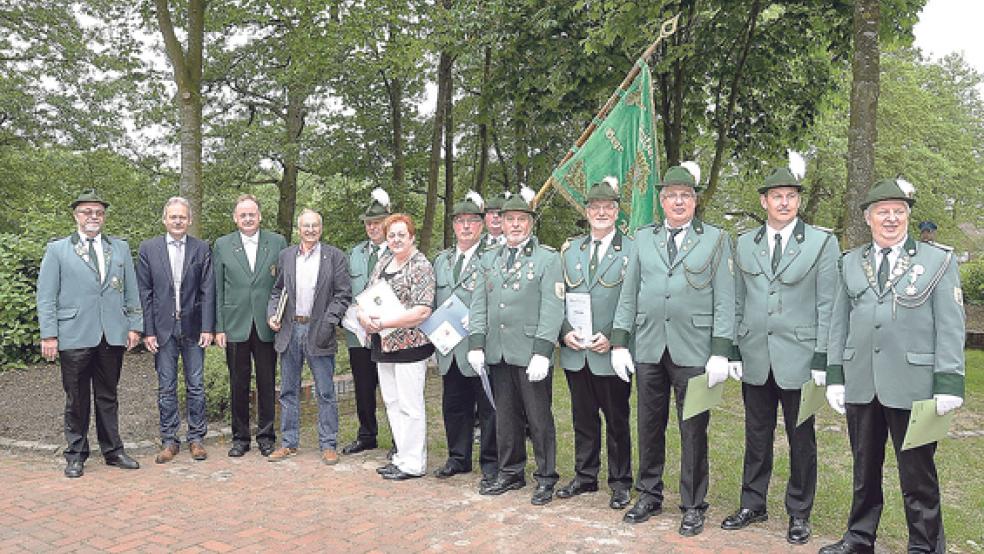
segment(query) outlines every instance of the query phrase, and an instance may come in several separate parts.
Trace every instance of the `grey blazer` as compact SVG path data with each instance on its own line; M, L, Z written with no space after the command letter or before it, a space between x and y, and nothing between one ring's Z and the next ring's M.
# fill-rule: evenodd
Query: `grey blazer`
M317 356L335 355L337 349L335 330L351 302L352 296L347 257L340 249L321 242L320 247L320 263L305 351L308 355ZM274 344L276 352L283 353L289 345L295 323L296 260L300 246L292 245L282 250L278 257L277 279L272 289L267 311L267 319L275 315L282 294L288 295L280 331L276 333Z

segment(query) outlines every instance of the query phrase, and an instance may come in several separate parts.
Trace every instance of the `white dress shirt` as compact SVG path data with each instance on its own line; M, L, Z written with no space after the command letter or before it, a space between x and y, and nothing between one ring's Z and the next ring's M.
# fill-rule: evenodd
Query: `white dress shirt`
M93 238L93 245L97 258L96 263L98 270L100 282L101 283L105 281L105 275L106 271L105 264L105 257L100 233ZM81 240L85 246L86 250L88 250L88 241L89 237L83 233L79 233Z
M615 235L615 229L613 228L608 234L600 239L596 239L592 236L590 236L591 244L589 248L589 260L594 253L595 248L594 243L595 240L600 240L600 243L597 247L598 252L596 256L596 260L601 260L607 251Z
M256 258L258 247L259 230L254 235L248 236L240 232L241 238L251 271L255 272Z
M681 229L682 232L677 233L674 239L675 244L677 248L678 252L683 243L684 237L687 233L687 231L690 227L692 223L692 219L682 226L675 228L671 227L666 223L667 234L669 235L671 230L676 229Z
M310 317L312 309L320 266L320 243L316 243L314 247L307 254L299 247L296 259L295 271L296 275L295 284L295 316Z
M463 252L456 246L456 255L452 263L452 267L457 264L458 257L464 256L461 265L462 270L467 267L470 260L478 248L482 241L478 241L467 250Z
M183 269L186 252L187 242L187 234L180 239L175 239L166 233L165 237L170 265L172 273L173 284L175 293L175 309L177 314L180 314L181 308L180 304L181 290L181 285L183 277ZM179 248L176 243L181 243Z
M779 233L782 241L781 246L784 252L789 243L798 218L797 216L784 227L780 230L776 230L766 223L766 232L768 243L768 250L770 254L773 252L775 244L775 234Z
M889 274L891 277L891 271L894 267L896 262L900 256L904 245L908 237L904 236L897 244L891 246L891 252L887 254L889 265ZM875 253L876 261L875 268L876 276L881 266L884 255L880 253L883 248L873 241L872 245Z

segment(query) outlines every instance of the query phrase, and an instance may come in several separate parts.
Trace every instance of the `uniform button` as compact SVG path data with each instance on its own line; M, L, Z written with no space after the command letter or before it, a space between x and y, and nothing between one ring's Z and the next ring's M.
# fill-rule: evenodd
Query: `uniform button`
M875 347L874 349L874 353L880 353L880 349L879 347Z
M673 276L673 272L668 272L667 275L667 277L671 277Z
M666 299L670 299L671 297L671 295L670 294L666 294L665 297Z
M773 315L773 311L771 310L769 310L768 313L768 315Z
M505 289L509 286L507 284L503 284L502 287L504 289Z
M874 327L875 329L879 329L881 328L881 324L879 323L877 324L875 324Z
M671 318L670 317L666 317L665 320L666 322L670 322Z
M505 324L500 324L500 329L504 329L505 328Z
M505 308L505 304L504 303L500 303L499 306L500 310L501 309Z
M775 295L776 293L776 291L769 291L770 296L771 295Z
M773 331L771 330L770 330L766 333L771 336L772 334L773 336Z
M880 305L884 304L884 300L882 299L881 298L878 302L879 306Z

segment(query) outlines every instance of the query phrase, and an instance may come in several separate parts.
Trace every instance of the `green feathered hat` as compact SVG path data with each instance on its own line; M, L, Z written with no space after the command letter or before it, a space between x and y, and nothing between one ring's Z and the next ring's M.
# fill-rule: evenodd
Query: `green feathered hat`
M697 192L701 191L704 187L700 180L700 176L701 172L699 166L694 161L684 161L680 165L670 167L664 174L663 178L660 183L661 187L676 185L688 186L692 188Z
M593 184L590 188L586 197L586 203L593 201L614 201L618 202L620 200L618 179L613 176L606 176L600 181Z
M912 184L905 180L896 178L897 179L884 179L879 181L872 186L861 205L862 211L868 208L871 204L882 201L889 200L898 200L905 201L911 208L915 203L915 188Z

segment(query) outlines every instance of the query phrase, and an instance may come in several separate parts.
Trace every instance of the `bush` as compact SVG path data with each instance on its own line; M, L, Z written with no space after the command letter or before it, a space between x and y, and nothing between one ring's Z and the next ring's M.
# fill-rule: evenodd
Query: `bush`
M978 260L965 263L960 266L961 280L965 303L969 304L984 305L984 260Z
M38 344L39 330L36 308L36 282L44 247L44 242L26 239L9 233L0 233L0 371L12 368L23 368L29 363L37 362L41 360Z

